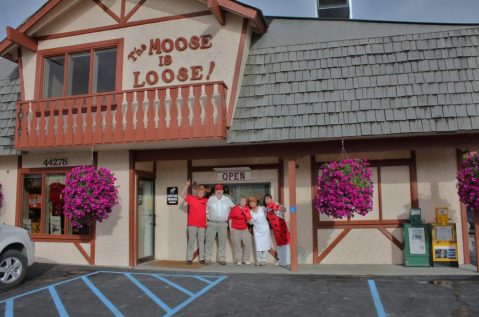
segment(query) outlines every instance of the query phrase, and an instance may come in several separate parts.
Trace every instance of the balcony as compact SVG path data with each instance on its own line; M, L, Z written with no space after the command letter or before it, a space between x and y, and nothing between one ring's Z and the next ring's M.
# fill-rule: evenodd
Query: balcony
M221 82L137 90L44 100L34 100L17 103L15 141L16 148L22 150L43 148L130 143L139 142L196 139L226 138L226 86Z

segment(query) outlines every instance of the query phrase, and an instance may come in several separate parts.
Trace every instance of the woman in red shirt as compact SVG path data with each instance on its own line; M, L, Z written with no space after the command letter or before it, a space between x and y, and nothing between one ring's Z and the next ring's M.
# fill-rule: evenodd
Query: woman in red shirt
M205 264L205 233L207 225L206 216L206 205L208 200L205 196L205 189L203 186L199 186L196 192L196 196L186 194L188 189L191 185L191 181L188 181L181 195L189 206L187 225L187 231L188 235L187 242L187 246L186 263L191 266L193 258L196 237L198 241L199 255L199 263Z
M250 257L252 244L251 235L248 229L248 223L252 224L251 214L249 208L246 204L246 198L242 197L240 200L239 204L233 207L230 212L229 217L231 221L231 234L233 246L234 256L234 260L237 265L241 265L242 263L248 265L250 264ZM243 253L241 245L243 241L244 248Z
M282 206L274 202L271 195L267 194L264 198L267 214L267 218L273 231L276 243L277 248L278 262L279 265L284 266L290 265L290 249L289 245L290 241L290 235L285 219L285 213L286 209Z

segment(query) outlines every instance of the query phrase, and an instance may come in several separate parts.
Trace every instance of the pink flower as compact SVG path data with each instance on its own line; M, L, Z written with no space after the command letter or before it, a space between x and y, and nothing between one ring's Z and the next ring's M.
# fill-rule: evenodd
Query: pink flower
M462 163L458 172L457 173L457 185L460 201L477 212L479 212L479 157L477 153L468 153L464 155Z
M112 172L102 167L97 170L91 166L81 166L72 169L67 175L66 182L66 186L63 191L64 199L64 213L70 220L74 227L81 227L89 224L95 221L101 221L108 218L113 208L118 202L118 190L114 183L116 179Z
M0 183L0 208L2 207L3 203L4 195L3 197L2 186Z
M367 160L351 159L328 163L323 165L320 170L320 175L318 178L318 189L316 195L316 200L315 209L319 212L335 218L339 218L354 217L354 214L365 215L372 210L373 192L373 184L371 178L372 173Z

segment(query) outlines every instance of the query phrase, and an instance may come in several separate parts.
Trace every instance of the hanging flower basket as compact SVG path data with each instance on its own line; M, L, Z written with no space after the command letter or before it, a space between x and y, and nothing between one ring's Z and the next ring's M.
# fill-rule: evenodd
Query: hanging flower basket
M118 203L118 190L115 184L116 179L112 172L104 167L97 170L91 166L82 166L74 168L67 174L65 188L63 191L64 199L64 207L63 211L66 217L70 220L73 227L79 228L97 221L101 222L109 217L113 207Z
M2 186L0 183L0 208L2 207L3 203L3 197L4 199L3 194Z
M320 213L339 219L350 217L354 217L354 214L365 215L372 210L373 202L373 183L371 179L372 172L367 161L358 159L347 159L339 161L327 163L323 164L320 170L320 175L318 178L318 189L316 195L316 210Z
M479 212L479 156L476 152L475 154L469 153L464 155L462 163L459 170L457 174L457 178L458 182L457 185L460 201L477 212Z

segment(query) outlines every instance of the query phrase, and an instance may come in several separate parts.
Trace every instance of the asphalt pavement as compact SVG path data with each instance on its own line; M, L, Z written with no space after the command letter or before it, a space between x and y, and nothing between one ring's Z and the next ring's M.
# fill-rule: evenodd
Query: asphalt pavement
M0 314L7 316L193 316L375 316L383 317L390 316L479 316L479 276L329 276L298 274L236 274L142 270L130 270L114 268L87 267L41 264L35 264L29 271L26 281L15 289L0 294Z

